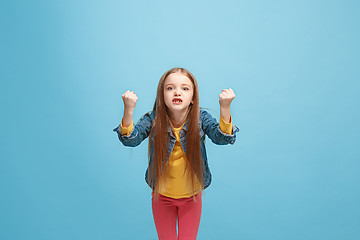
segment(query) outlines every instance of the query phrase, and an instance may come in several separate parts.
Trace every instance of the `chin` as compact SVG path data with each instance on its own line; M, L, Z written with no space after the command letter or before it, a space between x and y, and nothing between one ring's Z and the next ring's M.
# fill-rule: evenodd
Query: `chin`
M168 108L170 107L167 107L168 112L172 112L173 113L187 111L189 108L189 106L185 107L183 106L171 106L173 107Z

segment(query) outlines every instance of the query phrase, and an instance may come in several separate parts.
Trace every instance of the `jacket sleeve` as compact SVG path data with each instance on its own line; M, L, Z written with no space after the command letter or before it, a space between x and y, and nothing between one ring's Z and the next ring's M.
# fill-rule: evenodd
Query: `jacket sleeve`
M133 147L137 146L145 139L149 136L151 129L154 117L154 112L149 112L142 116L136 125L134 125L133 129L129 135L122 135L121 132L121 124L117 127L112 130L115 132L117 132L119 140L124 146L128 146Z
M233 123L232 134L227 134L222 132L220 128L219 124L216 119L212 117L209 113L201 109L200 114L200 118L202 122L202 128L206 135L210 138L212 142L219 145L234 144L236 139L236 134L239 130Z

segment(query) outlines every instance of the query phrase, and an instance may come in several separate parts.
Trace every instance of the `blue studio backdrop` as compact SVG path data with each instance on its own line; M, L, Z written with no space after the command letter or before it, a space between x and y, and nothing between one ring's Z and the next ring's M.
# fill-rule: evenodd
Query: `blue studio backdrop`
M360 173L359 20L360 1L344 0L267 1L263 0L185 1L80 1L4 1L0 10L1 38L1 61L0 226L0 240L76 240L157 239L151 211L151 191L144 179L147 162L147 140L136 148L123 147L112 130L120 123L123 112L122 93L133 89L139 98L134 115L135 122L153 106L158 81L163 73L173 67L185 67L198 79L201 107L207 108L214 117L219 118L218 94L225 88L233 88L236 96L231 109L233 121L240 129L235 145L218 146L207 140L207 150L213 181L203 197L203 210L198 240L240 239L249 240L320 240L360 240Z

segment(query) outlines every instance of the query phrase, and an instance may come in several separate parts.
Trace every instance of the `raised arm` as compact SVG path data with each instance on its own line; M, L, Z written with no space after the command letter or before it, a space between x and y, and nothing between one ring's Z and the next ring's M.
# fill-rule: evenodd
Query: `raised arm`
M221 117L225 120L224 121L228 123L231 122L230 103L231 105L231 103L235 97L235 95L234 91L230 88L228 89L224 89L219 95L220 113Z
M232 101L235 97L235 95L232 89L225 89L219 94L220 112L220 124L207 112L203 110L200 111L201 113L202 128L210 139L216 144L222 145L229 144L233 144L236 139L236 132L240 131L236 126L232 124L232 121L230 111L230 105Z
M117 132L119 140L126 146L134 147L138 145L146 138L147 138L151 130L152 124L155 114L154 112L149 112L142 116L140 120L134 125L133 122L133 112L137 102L138 98L133 91L126 91L122 96L124 103L124 113L121 124L112 131Z
M122 126L125 127L129 127L130 125L133 121L133 113L136 106L136 101L137 103L138 98L134 92L135 91L131 91L127 90L122 96L122 97L124 104L124 113L122 121Z

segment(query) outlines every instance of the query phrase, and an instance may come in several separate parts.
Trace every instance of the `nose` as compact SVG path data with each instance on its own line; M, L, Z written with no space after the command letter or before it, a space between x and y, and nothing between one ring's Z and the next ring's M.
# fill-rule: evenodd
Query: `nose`
M180 90L179 89L175 89L174 93L176 97L177 96L180 96Z

